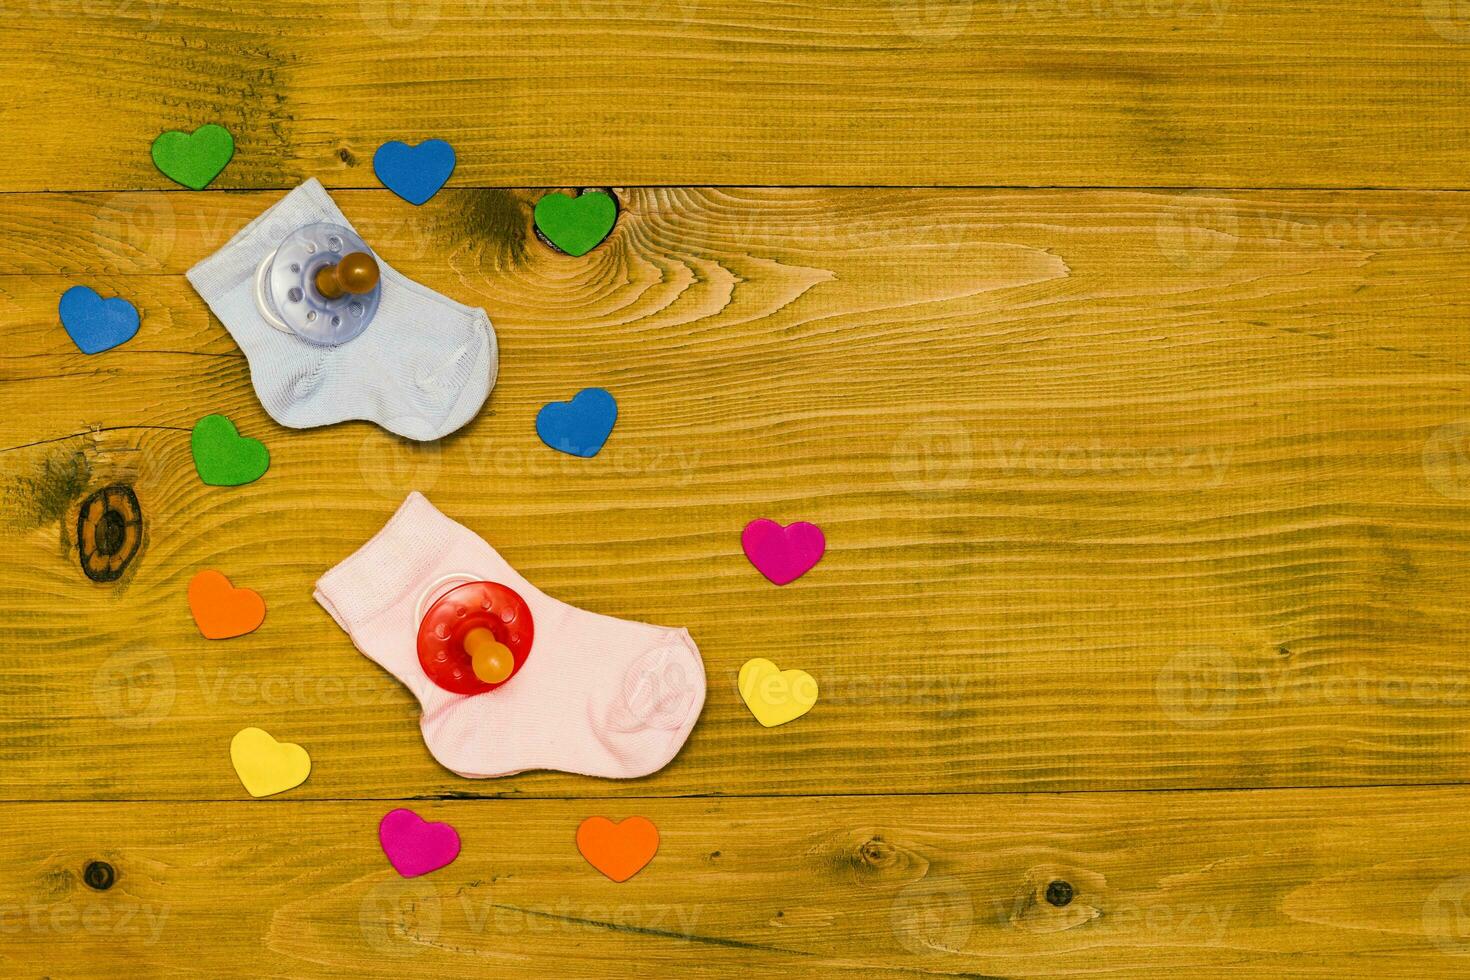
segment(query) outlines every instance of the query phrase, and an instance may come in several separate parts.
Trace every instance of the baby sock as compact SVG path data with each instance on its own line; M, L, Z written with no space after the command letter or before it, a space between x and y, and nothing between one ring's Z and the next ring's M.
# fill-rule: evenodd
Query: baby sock
M422 736L435 759L456 774L471 778L496 777L539 768L610 778L637 777L657 771L671 760L690 734L704 702L706 683L701 656L687 631L622 620L584 611L547 596L524 579L482 539L437 510L425 497L414 491L377 535L319 579L314 596L348 634L358 649L404 684L420 700ZM518 592L531 610L534 640L523 666L501 687L468 697L438 687L423 671L416 649L421 612L446 592L470 578L495 582Z
M321 346L270 325L262 316L255 301L255 276L261 263L289 233L309 224L325 222L351 227L318 181L310 178L246 226L221 249L189 269L188 278L243 351L249 364L252 384L265 410L280 424L294 428L309 428L352 419L370 420L399 435L416 440L438 439L463 425L475 415L491 390L498 365L496 338L485 311L456 303L400 274L377 257L382 282L381 305L365 332L339 346Z

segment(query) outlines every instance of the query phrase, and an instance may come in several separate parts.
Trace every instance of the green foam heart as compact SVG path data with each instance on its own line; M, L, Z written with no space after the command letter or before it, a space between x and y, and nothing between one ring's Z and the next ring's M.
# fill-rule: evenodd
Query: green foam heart
M164 132L154 140L151 150L153 161L160 171L174 181L195 190L202 190L220 173L233 156L235 143L229 131L222 126L213 123L201 126L191 134L176 130Z
M536 227L550 242L567 254L574 256L584 255L603 241L611 231L617 219L617 204L611 196L601 191L593 191L573 197L558 193L547 194L537 202L534 212Z
M249 483L261 477L267 470L270 460L269 452L263 443L258 440L240 436L234 424L225 416L214 413L199 420L192 431L191 448L198 476L206 484L216 486L236 486Z

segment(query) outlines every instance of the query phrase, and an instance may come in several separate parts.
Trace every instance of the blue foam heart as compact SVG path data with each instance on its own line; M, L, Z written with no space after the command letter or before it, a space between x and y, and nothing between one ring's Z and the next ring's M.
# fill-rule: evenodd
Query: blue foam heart
M379 147L374 156L373 163L375 174L387 188L411 204L422 205L437 193L449 179L456 165L456 156L451 144L441 139L430 139L413 146L400 141L390 141Z
M137 334L141 319L134 305L121 298L102 299L98 293L90 287L78 285L67 289L60 298L58 310L62 325L81 351L87 355L105 351L124 343Z
M617 416L617 403L612 394L601 388L586 388L576 394L571 401L548 403L539 410L536 421L537 433L545 444L558 451L583 458L593 457L602 449L615 424Z

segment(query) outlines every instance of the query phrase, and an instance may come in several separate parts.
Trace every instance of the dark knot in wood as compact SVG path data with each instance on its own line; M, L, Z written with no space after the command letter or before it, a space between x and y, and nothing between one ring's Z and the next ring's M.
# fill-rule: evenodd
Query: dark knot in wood
M87 863L83 872L83 880L89 887L99 891L105 891L111 888L116 880L115 869L107 862L94 860Z
M143 518L137 496L130 486L115 484L97 491L83 501L78 511L77 543L80 566L85 575L92 581L107 582L119 579L140 551L143 537Z
M1063 908L1071 903L1075 894L1073 886L1067 881L1059 879L1050 882L1045 889L1045 900L1054 907Z

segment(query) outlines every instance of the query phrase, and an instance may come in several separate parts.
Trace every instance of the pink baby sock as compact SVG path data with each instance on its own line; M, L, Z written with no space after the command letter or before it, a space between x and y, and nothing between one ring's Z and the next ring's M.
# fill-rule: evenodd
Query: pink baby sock
M377 535L318 580L315 598L347 632L358 649L413 691L422 706L421 729L429 750L442 765L461 776L481 779L541 768L613 779L643 776L663 768L689 736L704 702L706 683L701 657L687 631L631 622L583 611L545 595L524 579L482 539L437 510L425 497L414 491ZM416 649L421 612L446 592L469 579L497 582L519 593L531 611L535 634L529 655L518 672L498 688L468 697L441 688L423 672Z

